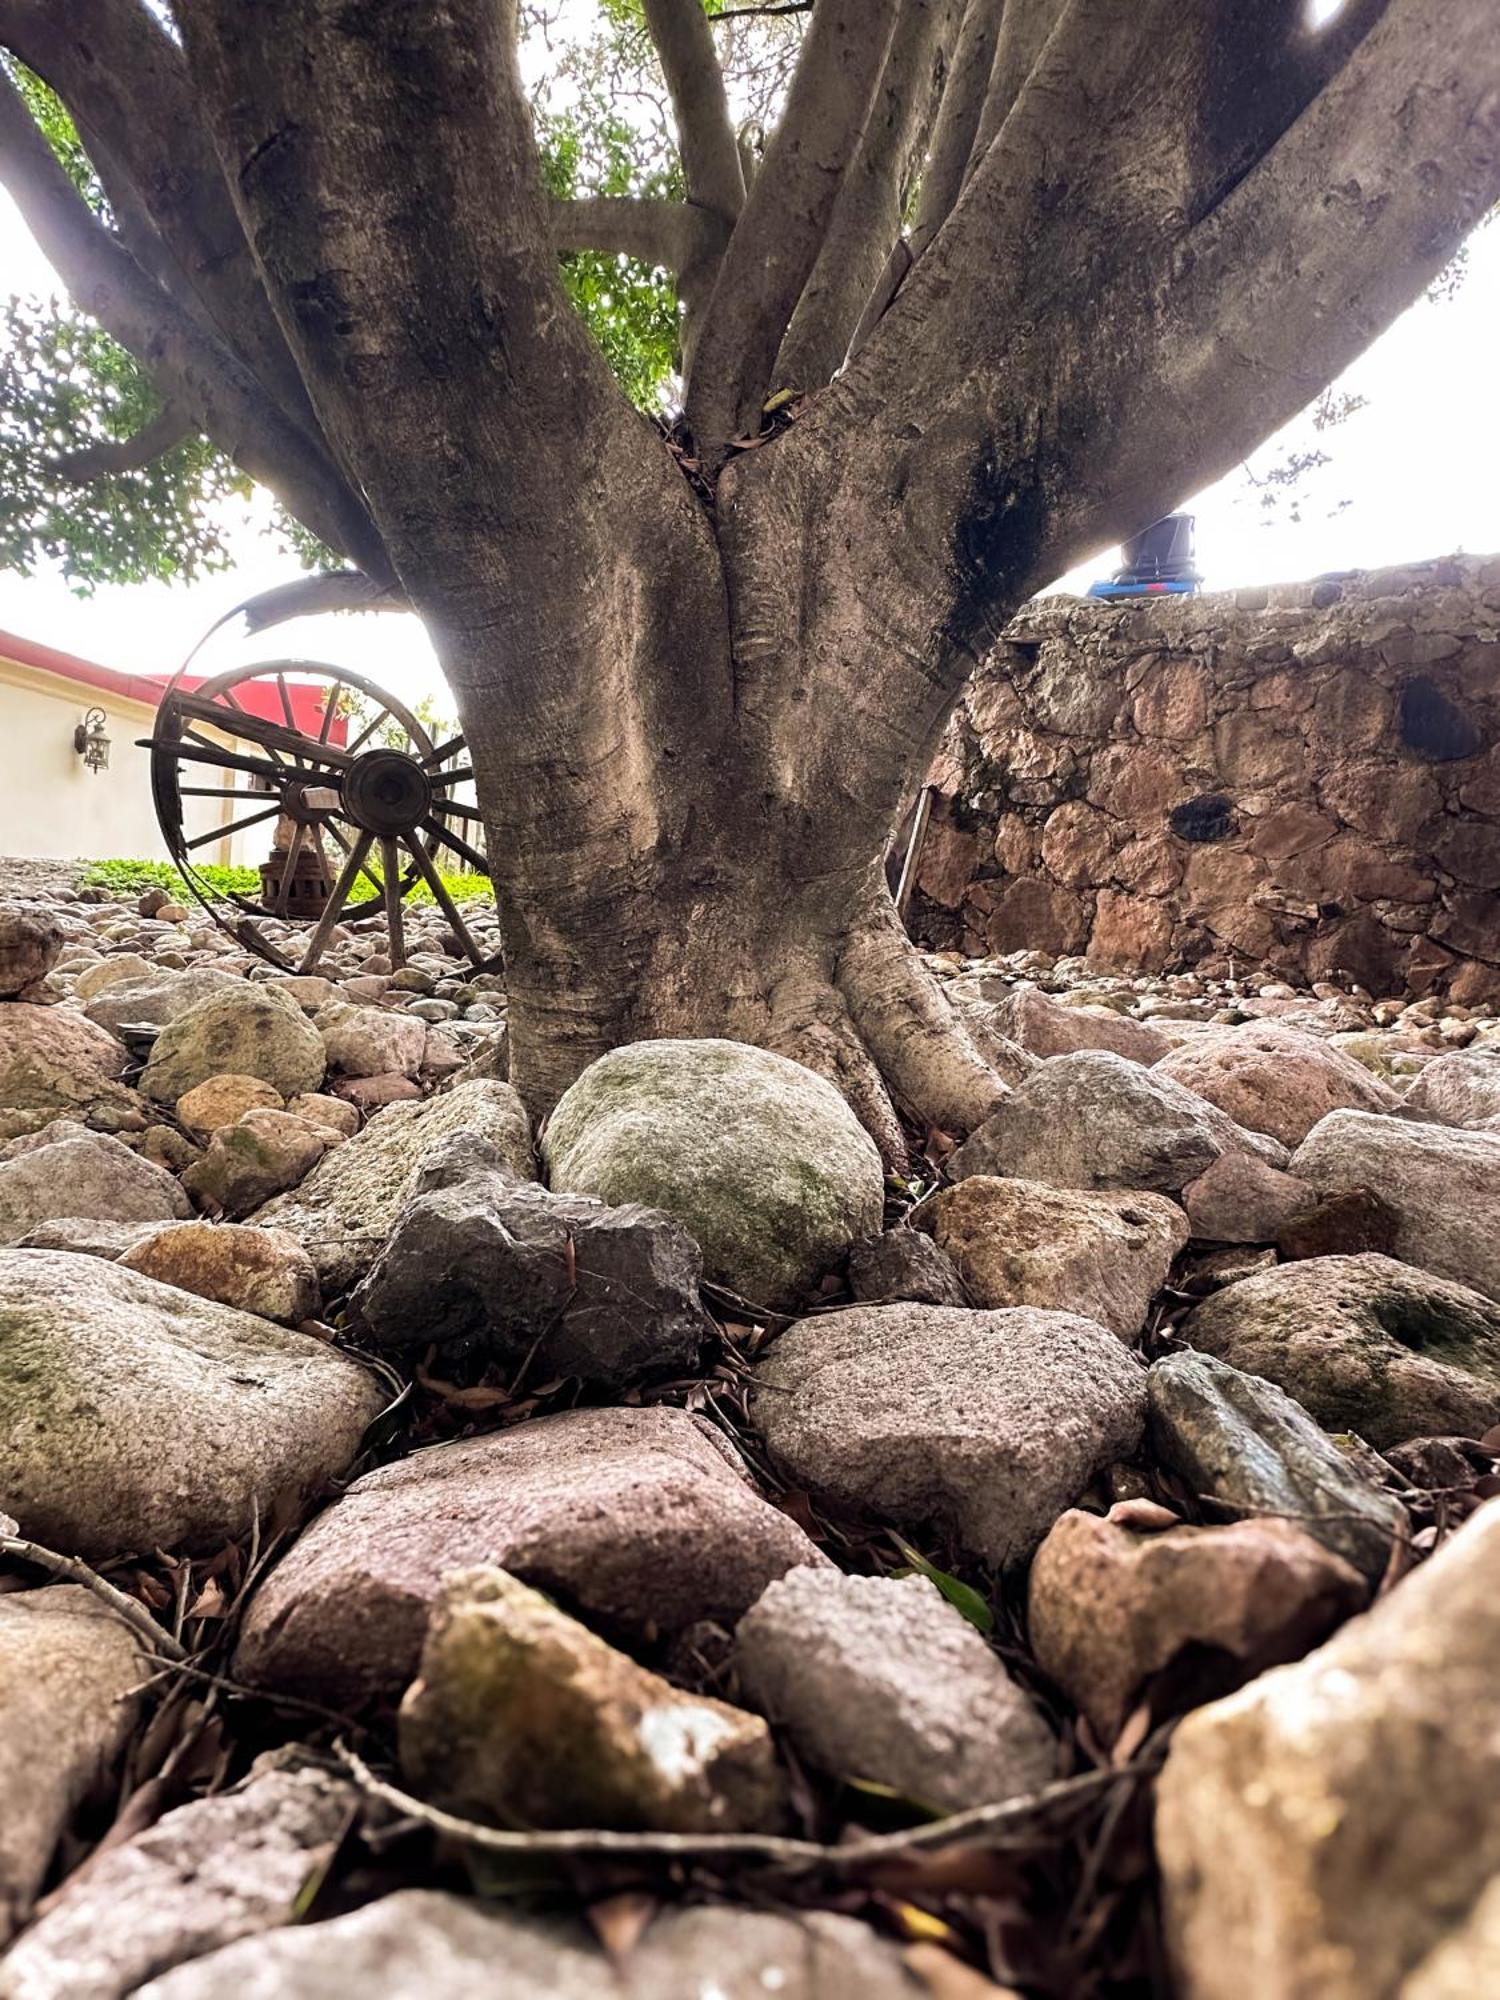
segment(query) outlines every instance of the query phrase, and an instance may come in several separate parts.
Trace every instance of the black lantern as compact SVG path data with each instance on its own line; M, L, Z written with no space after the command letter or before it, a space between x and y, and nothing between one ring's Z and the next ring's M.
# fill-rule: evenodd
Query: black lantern
M88 770L95 774L108 768L111 744L106 731L106 718L103 709L97 706L89 709L83 720L76 726L73 739L75 751L82 757Z

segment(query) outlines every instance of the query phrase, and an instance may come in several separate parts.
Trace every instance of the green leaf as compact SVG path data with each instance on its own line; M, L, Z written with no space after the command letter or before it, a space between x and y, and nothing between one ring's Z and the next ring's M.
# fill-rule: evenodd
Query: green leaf
M995 1625L994 1613L986 1600L976 1589L936 1566L902 1538L893 1535L892 1539L909 1567L908 1573L914 1572L927 1578L960 1613L983 1634L988 1635L993 1632Z

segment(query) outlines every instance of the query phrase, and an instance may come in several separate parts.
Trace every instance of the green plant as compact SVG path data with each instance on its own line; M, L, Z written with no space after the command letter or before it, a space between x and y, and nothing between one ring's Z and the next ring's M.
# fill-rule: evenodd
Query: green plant
M90 863L79 878L79 887L101 887L120 897L137 896L153 886L190 901L192 895L179 871L169 862L144 859L109 859ZM258 868L205 864L194 870L203 887L215 896L232 893L258 897L261 887ZM456 903L494 896L490 877L467 871L440 871L444 886ZM430 888L424 882L413 889L407 900L413 903L431 903L434 899ZM379 867L373 863L371 872L379 879Z

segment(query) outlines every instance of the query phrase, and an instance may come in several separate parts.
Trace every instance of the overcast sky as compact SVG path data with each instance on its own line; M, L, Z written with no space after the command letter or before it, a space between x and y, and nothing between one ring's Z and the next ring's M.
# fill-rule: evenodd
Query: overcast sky
M1244 470L1202 494L1182 498L1197 514L1200 565L1208 588L1308 577L1326 570L1373 566L1459 551L1500 552L1500 340L1500 230L1500 223L1472 238L1464 281L1452 299L1418 302L1348 373L1338 387L1367 398L1365 407L1320 437L1303 418L1256 454L1249 473L1262 474L1288 450L1319 446L1331 460L1301 482L1295 507L1284 497L1270 509ZM77 599L59 576L0 576L0 627L123 670L171 673L216 618L238 600L298 573L250 518L235 536L238 568L190 586L147 585L101 589L90 599ZM430 650L414 618L385 616L297 621L251 643L222 634L203 657L203 666L226 667L273 655L315 657L360 669L406 698L443 688ZM7 197L0 192L0 289L39 294L61 289ZM1079 588L1109 568L1110 551L1068 580Z

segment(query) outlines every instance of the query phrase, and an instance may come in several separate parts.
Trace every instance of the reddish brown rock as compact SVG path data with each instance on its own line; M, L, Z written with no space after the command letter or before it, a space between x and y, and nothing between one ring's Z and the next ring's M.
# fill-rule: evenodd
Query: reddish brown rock
M1047 818L1041 837L1041 862L1056 879L1072 887L1088 887L1108 879L1117 836L1116 824L1106 814L1082 801L1074 800L1057 807Z
M1148 898L1160 898L1170 893L1181 881L1183 864L1179 845L1166 833L1153 833L1128 842L1113 859L1113 878L1120 886Z
M1371 1187L1356 1187L1320 1200L1310 1209L1289 1221L1275 1239L1280 1256L1288 1260L1369 1253L1393 1255L1400 1229L1400 1215Z
M1277 1241L1280 1232L1309 1210L1315 1198L1306 1184L1248 1153L1225 1152L1205 1173L1182 1190L1182 1200L1194 1237L1207 1241L1234 1244L1265 1244Z
M1093 966L1159 972L1171 959L1173 940L1173 919L1170 909L1152 900L1106 889L1100 892L1088 945L1088 959Z
M1315 1036L1282 1022L1258 1021L1241 1026L1211 1029L1163 1058L1156 1069L1216 1104L1244 1127L1269 1134L1294 1148L1326 1113L1340 1109L1389 1111L1398 1103L1395 1094L1352 1057Z
M917 885L924 894L944 908L957 909L963 901L965 888L977 872L982 857L976 836L943 813L935 813L929 824L922 844L917 871Z
M996 1004L993 1021L997 1031L1043 1059L1084 1049L1107 1049L1149 1066L1170 1051L1172 1043L1150 1024L1105 1008L1082 1008L1063 1005L1034 986L1021 985Z
M1391 693L1364 668L1352 666L1337 669L1320 683L1313 705L1313 730L1325 753L1340 758L1375 749L1391 740L1394 718L1394 703Z
M1336 830L1335 822L1311 806L1296 802L1290 802L1271 809L1257 820L1249 843L1252 852L1272 861L1281 861L1316 850L1333 837Z
M1087 799L1123 821L1159 825L1184 788L1179 760L1165 749L1128 743L1111 743L1094 756L1086 792Z
M1224 1693L1272 1666L1300 1657L1365 1604L1369 1588L1356 1570L1289 1522L1267 1517L1207 1528L1183 1525L1160 1533L1140 1533L1074 1509L1060 1517L1033 1560L1028 1593L1029 1631L1038 1662L1077 1704L1103 1742L1112 1741L1135 1703L1155 1688L1171 1708ZM1181 1671L1176 1687L1158 1684L1176 1663Z
M1080 950L1088 931L1087 907L1079 897L1064 888L1037 880L1018 880L1006 885L997 897L984 926L988 950L998 956L1024 949L1044 950L1056 956Z
M1185 740L1197 735L1208 723L1208 700L1204 671L1198 663L1188 660L1157 661L1147 668L1136 688L1130 719L1141 736Z
M1411 847L1418 844L1425 829L1441 809L1441 793L1431 770L1410 761L1392 762L1366 758L1335 764L1321 785L1322 799L1344 822L1378 841Z
M1304 753L1300 737L1277 729L1275 711L1261 714L1243 709L1224 716L1215 724L1213 741L1216 764L1227 784L1241 789L1274 790L1297 785L1304 776Z

